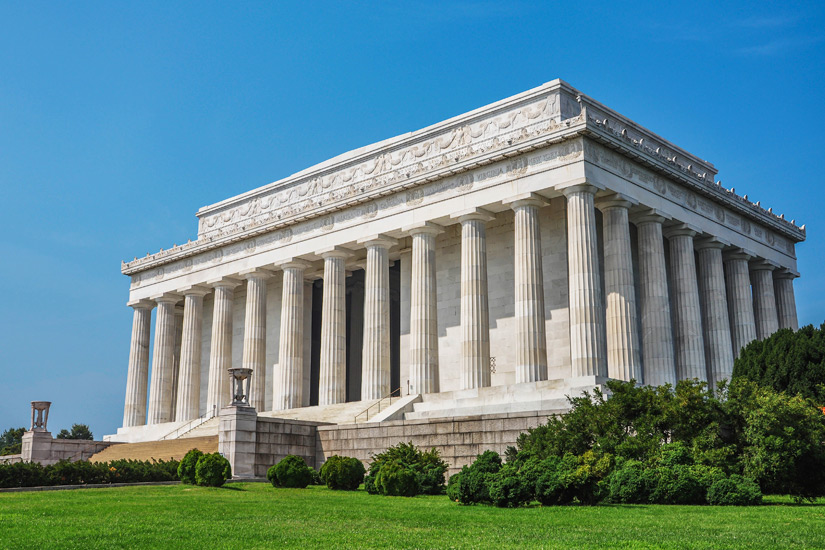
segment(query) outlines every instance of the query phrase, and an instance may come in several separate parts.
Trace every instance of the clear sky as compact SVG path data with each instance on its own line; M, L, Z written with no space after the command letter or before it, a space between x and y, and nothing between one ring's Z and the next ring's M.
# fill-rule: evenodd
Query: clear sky
M88 423L97 437L114 432L122 420L132 312L127 306L129 282L120 272L120 262L197 237L196 209L281 178L337 154L446 119L558 78L717 166L722 183L807 226L808 241L797 247L801 277L795 284L801 325L825 321L822 271L825 137L825 3L694 2L676 8L671 2L357 2L0 2L0 290L0 429L29 424L29 400L52 400L51 432L75 423Z

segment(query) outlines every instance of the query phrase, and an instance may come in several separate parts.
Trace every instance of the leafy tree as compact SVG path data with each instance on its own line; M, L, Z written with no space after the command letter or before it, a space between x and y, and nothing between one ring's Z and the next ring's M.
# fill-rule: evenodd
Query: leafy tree
M95 439L88 425L82 424L73 424L71 430L62 429L55 438L60 439L92 440Z
M825 323L818 328L808 325L795 332L789 329L780 330L764 340L755 340L742 349L734 365L733 378L744 378L780 392L785 391L793 395L798 394L814 400L819 406L825 406Z
M22 450L22 437L25 432L25 428L21 427L16 429L12 428L7 429L0 437L0 455L19 454Z

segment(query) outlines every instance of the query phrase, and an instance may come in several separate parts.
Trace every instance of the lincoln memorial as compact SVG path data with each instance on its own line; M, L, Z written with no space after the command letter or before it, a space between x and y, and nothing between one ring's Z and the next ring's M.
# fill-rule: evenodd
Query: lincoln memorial
M129 305L134 311L123 422L114 439L133 441L166 438L207 423L231 402L229 367L251 368L249 404L263 417L357 424L359 414L393 394L403 401L389 413L368 413L365 420L432 419L525 411L564 410L565 397L618 378L656 386L696 377L713 387L731 375L734 359L743 346L783 328L798 328L793 283L797 275L795 245L805 239L805 227L739 193L749 186L732 175L719 183L716 168L557 79L541 86L428 127L354 150L275 182L199 209L197 239L170 246L121 265L130 280Z

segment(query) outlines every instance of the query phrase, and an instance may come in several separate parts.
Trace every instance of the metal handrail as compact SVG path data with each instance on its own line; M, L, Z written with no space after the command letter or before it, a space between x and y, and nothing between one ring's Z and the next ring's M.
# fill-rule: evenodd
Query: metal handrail
M376 413L379 413L385 400L390 399L386 406L391 406L393 398L401 398L401 388L399 387L377 401L368 407L363 411L354 416L354 423L358 424L358 420L362 415L366 415L364 421L368 421L370 417L370 410L375 407L379 407Z
M212 418L216 416L213 411L209 411L209 412L200 417L192 420L161 437L159 440L175 439L201 425Z

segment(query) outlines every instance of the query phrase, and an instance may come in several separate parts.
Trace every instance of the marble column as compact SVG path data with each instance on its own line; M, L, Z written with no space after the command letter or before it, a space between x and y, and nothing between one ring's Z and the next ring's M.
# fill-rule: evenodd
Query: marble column
M753 293L753 298L757 337L762 340L768 337L778 330L777 306L772 273L776 266L762 260L757 260L750 263L750 274Z
M470 211L459 213L453 216L461 225L461 305L460 309L461 335L461 361L460 384L461 389L491 386L487 263L486 240L486 223L495 217L483 209L475 208Z
M774 287L777 306L778 320L778 324L779 328L789 328L795 331L798 330L798 322L793 285L793 281L798 275L787 270L778 270L774 272Z
M699 286L702 308L703 330L708 379L711 388L716 388L721 381L731 378L734 360L724 273L722 250L725 244L715 239L710 238L697 241L699 276Z
M647 211L634 218L637 228L640 280L640 293L642 338L643 378L645 384L656 386L676 383L676 371L671 313L662 227L665 218L654 211Z
M678 380L695 378L707 382L707 373L704 346L698 282L694 249L694 237L698 232L683 223L666 229L666 235L669 239L673 289L672 301L674 309L676 344L676 371Z
M175 329L175 305L179 300L179 296L165 295L155 298L157 308L152 365L148 411L148 424L158 424L172 421L174 412L172 399L173 389L173 372Z
M753 305L753 300L748 263L752 256L740 250L724 254L724 262L726 274L726 287L729 309L729 313L732 341L732 349L734 358L739 356L741 349L751 342L756 339L756 326Z
M348 250L336 247L319 252L324 261L323 299L322 310L321 347L319 383L319 406L346 402L346 284L345 259L351 254Z
M184 313L177 397L176 408L176 420L185 421L194 419L199 416L200 397L200 372L202 349L203 297L211 291L207 289L192 287L183 291L184 297Z
M543 276L539 209L548 203L538 195L531 194L506 203L514 210L514 291L515 303L517 360L516 367L516 383L533 382L547 379L547 351L545 321L544 280Z
M636 296L633 268L628 210L633 203L623 197L614 195L597 203L603 214L604 250L604 274L606 302L607 356L608 377L625 381L636 380L639 384L644 383L640 357Z
M171 401L172 411L172 421L177 421L176 405L178 396L180 372L180 363L182 347L184 313L183 304L175 305L174 316L174 321L175 327L173 352L172 389Z
M389 278L389 248L398 243L394 239L381 235L358 241L360 245L365 244L367 252L364 291L362 373L361 400L378 399L388 396L391 390L390 383L390 311Z
M123 427L140 426L146 424L146 406L149 370L149 356L151 312L154 307L154 302L146 300L129 305L134 309L125 401Z
M607 376L606 351L605 313L600 282L599 260L594 201L596 187L584 184L564 188L563 192L567 200L567 218L568 260L570 335L572 377Z
M273 383L273 410L281 410L301 407L303 403L304 335L304 271L311 264L297 259L292 259L278 266L283 270L280 334L279 345L279 361L277 365Z
M217 415L222 407L230 404L230 385L228 369L232 367L232 345L234 289L241 283L232 279L223 279L212 284L214 288L214 297L211 339L206 415Z
M437 310L437 284L435 250L436 235L443 231L442 227L430 222L424 222L417 225L404 228L411 235L412 241L411 266L410 323L410 394L435 393L439 391L438 335Z
M267 279L272 275L268 271L256 269L248 272L241 272L242 277L247 280L244 325L242 367L252 369L252 374L250 378L250 405L259 412L265 411L266 373L266 293Z

